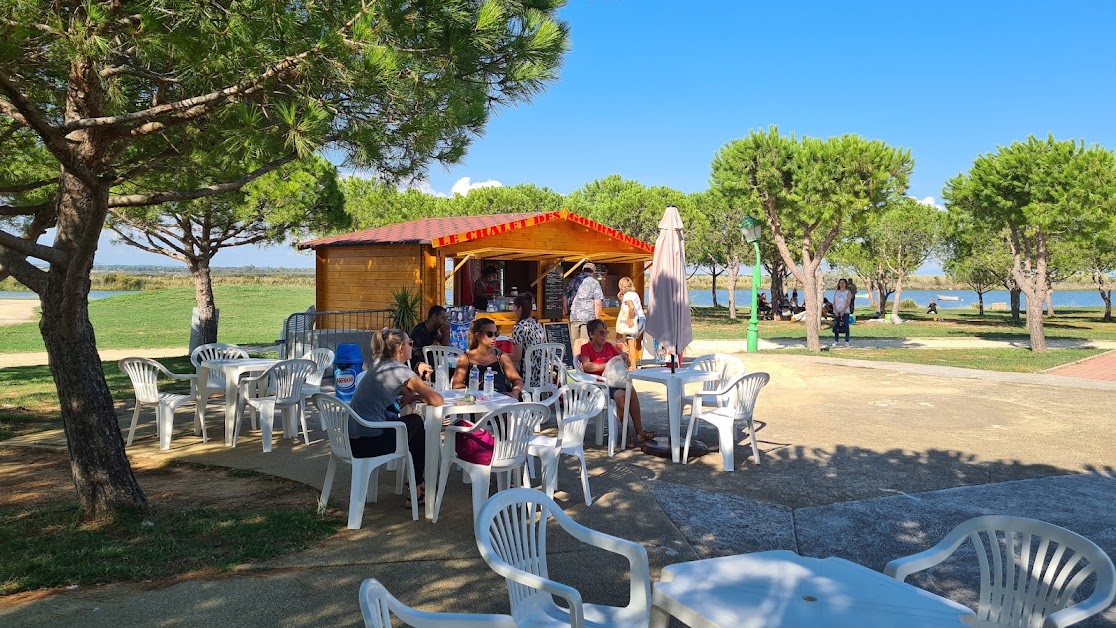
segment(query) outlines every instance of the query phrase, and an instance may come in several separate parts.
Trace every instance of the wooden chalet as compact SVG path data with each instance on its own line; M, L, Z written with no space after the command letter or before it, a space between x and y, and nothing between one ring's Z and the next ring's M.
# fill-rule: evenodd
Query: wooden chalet
M495 266L499 272L498 307L503 311L480 313L496 321L502 333L509 333L515 321L510 306L512 292L532 291L536 299L536 317L545 322L564 320L561 303L564 282L586 262L593 262L605 296L605 319L612 328L618 311L618 282L621 277L631 276L640 295L644 293L644 268L651 262L654 246L577 214L563 211L422 219L299 243L298 248L316 251L316 306L319 311L329 311L388 308L391 302L390 292L401 287L417 288L422 294L422 318L431 305L472 305L473 285L485 266Z

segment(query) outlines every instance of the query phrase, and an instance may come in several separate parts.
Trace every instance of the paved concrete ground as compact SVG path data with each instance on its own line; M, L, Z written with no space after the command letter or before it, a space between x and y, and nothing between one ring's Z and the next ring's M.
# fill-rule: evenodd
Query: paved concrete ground
M1000 377L951 376L923 367L796 356L743 356L749 369L771 372L773 382L763 391L756 412L762 455L758 466L740 440L735 473L723 473L718 451L683 466L628 450L611 459L595 445L588 449L594 505L585 507L573 462L564 462L557 499L574 519L599 530L641 542L648 550L654 577L664 565L702 557L780 548L815 556L838 555L880 570L888 560L929 547L957 523L975 515L994 512L1034 516L1077 530L1116 556L1116 454L1111 448L1116 387L1109 382L1085 382L1069 388L1070 378L1033 375L1001 382ZM366 508L363 530L343 533L307 551L246 568L230 578L188 581L152 591L132 584L74 590L0 611L0 624L7 626L59 625L256 626L359 625L356 589L362 577L376 576L406 602L429 610L506 612L506 588L479 559L472 533L468 486L452 481L439 523L411 522L386 473L381 480L381 501ZM250 468L320 486L329 450L320 435L308 446L287 441L262 455L257 435L248 435L234 451L223 447L217 412L210 412L210 445L190 435L176 436L170 454L155 451L149 421L133 455L172 456L214 464ZM551 575L580 588L588 600L622 604L627 590L621 562L555 535L551 547ZM972 599L975 574L962 563L920 584L964 602ZM639 383L649 426L666 434L661 387ZM331 503L341 510L347 502L348 475L340 472ZM1087 626L1116 625L1116 610L1111 609ZM702 428L699 437L714 445L716 433ZM184 414L178 425L188 433Z

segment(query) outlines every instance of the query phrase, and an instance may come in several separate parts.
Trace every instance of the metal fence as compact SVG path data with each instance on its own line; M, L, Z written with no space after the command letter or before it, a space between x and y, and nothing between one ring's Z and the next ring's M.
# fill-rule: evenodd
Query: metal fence
M289 315L285 321L277 343L280 358L298 358L317 348L328 348L336 352L338 344L353 343L360 347L366 362L370 355L372 334L380 331L383 327L391 325L390 311L382 309L320 312L312 309L308 311ZM327 370L327 377L333 374Z

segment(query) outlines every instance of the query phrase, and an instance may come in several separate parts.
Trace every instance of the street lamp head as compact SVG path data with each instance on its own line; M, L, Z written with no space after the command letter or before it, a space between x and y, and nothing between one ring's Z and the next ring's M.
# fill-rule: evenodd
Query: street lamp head
M747 214L739 226L745 240L749 243L753 243L759 241L761 224L758 220Z

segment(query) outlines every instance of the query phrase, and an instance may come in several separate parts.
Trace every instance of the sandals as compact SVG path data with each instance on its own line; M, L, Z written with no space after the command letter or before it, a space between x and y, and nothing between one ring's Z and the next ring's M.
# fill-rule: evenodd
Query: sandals
M650 441L656 438L656 433L652 431L642 431L638 433L637 437L640 442L645 442Z
M421 506L425 506L425 487L418 490L418 504ZM412 506L412 502L409 494L405 499L404 508L409 510Z

